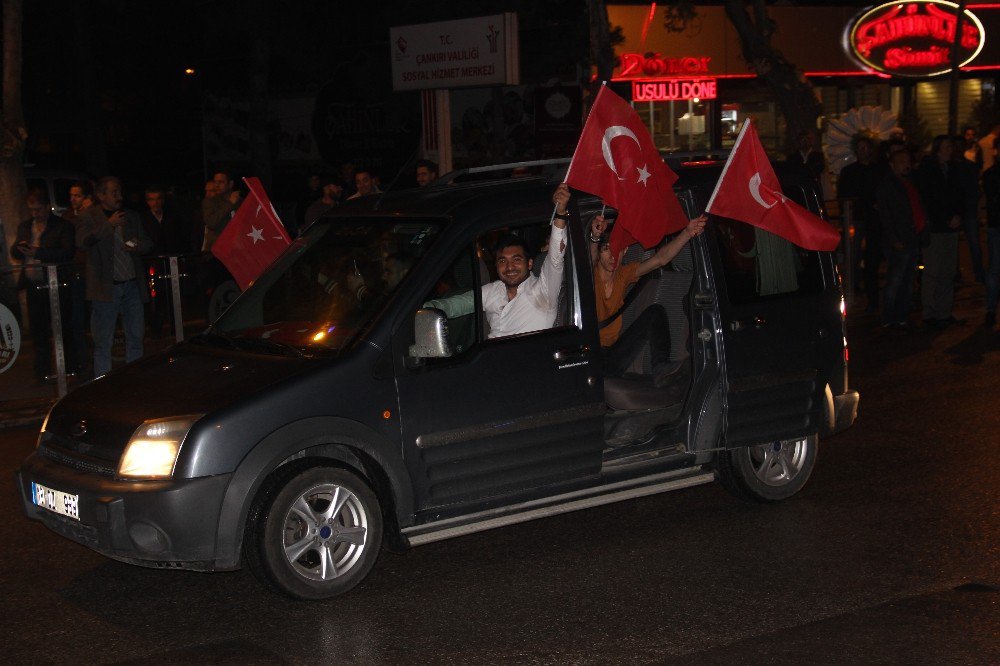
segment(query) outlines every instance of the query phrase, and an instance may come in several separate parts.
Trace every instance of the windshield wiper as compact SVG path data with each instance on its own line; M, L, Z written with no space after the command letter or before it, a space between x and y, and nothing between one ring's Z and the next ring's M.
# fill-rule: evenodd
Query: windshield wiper
M299 357L305 357L310 356L301 349L289 344L273 340L261 338L251 338L238 337L234 338L230 338L234 347L246 350L258 350L283 353L283 355L291 355Z
M189 339L192 343L226 347L230 349L235 349L237 348L232 337L226 334L216 330L207 330Z

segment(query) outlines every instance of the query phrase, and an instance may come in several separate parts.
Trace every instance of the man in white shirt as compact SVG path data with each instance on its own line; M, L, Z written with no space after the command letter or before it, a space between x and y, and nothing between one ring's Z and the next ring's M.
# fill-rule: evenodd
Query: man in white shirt
M510 233L498 242L496 249L497 280L482 286L482 300L484 313L490 326L489 338L497 338L551 328L555 322L558 308L558 298L562 283L567 234L568 206L570 195L568 186L564 183L559 186L553 195L556 210L549 238L548 251L539 275L532 274L533 261L529 256L523 239ZM472 291L452 297L427 301L425 307L442 309L449 318L472 314L474 307Z

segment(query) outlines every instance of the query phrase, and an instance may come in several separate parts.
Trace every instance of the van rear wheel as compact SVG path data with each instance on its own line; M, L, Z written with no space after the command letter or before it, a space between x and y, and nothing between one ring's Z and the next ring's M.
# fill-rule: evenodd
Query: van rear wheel
M281 592L298 599L323 599L343 594L361 582L373 566L378 556L382 537L382 517L378 500L366 483L353 473L338 468L319 467L309 469L290 478L262 508L252 529L247 562L255 573Z
M717 467L720 482L729 492L742 499L760 502L772 502L786 499L797 493L806 483L815 465L818 445L818 436L810 436L778 441L723 451L719 455Z

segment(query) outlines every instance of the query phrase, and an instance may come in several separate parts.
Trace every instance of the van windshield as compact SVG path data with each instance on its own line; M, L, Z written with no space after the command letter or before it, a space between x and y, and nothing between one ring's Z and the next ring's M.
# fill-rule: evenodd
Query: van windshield
M203 338L220 340L233 347L267 353L308 354L341 349L360 331L381 308L415 263L427 250L440 227L439 222L370 218L327 218L317 222L292 244L273 266L242 294L211 327Z

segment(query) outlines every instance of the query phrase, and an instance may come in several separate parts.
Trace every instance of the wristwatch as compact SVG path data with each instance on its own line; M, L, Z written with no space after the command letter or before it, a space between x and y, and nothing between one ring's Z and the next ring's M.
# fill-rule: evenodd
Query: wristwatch
M564 220L569 220L570 216L568 210L564 213L554 212L554 217L557 218Z

